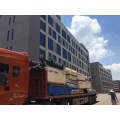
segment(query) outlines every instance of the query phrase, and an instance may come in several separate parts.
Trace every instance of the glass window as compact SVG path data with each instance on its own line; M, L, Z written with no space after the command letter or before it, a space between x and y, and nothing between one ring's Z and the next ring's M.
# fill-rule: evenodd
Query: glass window
M57 32L61 33L60 32L60 27L56 22L56 28Z
M57 32L53 31L53 38L56 39L56 33Z
M51 27L48 27L48 32L50 36L52 35L52 31Z
M68 43L66 41L66 47L68 50Z
M65 48L65 40L63 40L63 45Z
M15 21L16 17L14 15L13 17L13 23L15 23Z
M51 61L52 59L52 54L50 53L48 53L48 60Z
M75 49L73 47L73 54L75 54Z
M14 29L12 29L12 41L14 38Z
M57 54L61 56L61 47L57 44L56 48L57 47L56 49L57 51Z
M66 33L63 29L62 31L62 35L66 40Z
M69 51L71 51L71 46L69 44Z
M67 52L63 47L63 58L67 59Z
M67 34L67 40L70 44L70 38Z
M56 62L57 62L57 58L54 54L53 56L53 61Z
M48 23L53 26L53 21L52 17L48 15Z
M45 51L41 49L40 50L40 58L45 58Z
M53 40L48 37L48 49L53 51Z
M13 66L13 74L12 72L13 77L15 77L19 76L20 72L20 67L16 66Z
M44 19L45 21L46 19L46 15L40 15L40 17Z
M40 28L44 31L46 31L46 24L42 21L40 21Z
M62 64L62 61L59 57L59 64Z
M61 38L58 34L58 42L61 43Z
M7 36L7 40L9 40L9 36L10 32L8 29Z
M68 51L68 61L71 61L71 55Z
M66 63L63 59L63 65L66 66Z
M46 38L44 34L42 33L40 33L40 46L41 44L44 48L45 46L45 42Z
M6 85L8 82L8 77L9 69L9 65L7 64L0 63L0 85Z

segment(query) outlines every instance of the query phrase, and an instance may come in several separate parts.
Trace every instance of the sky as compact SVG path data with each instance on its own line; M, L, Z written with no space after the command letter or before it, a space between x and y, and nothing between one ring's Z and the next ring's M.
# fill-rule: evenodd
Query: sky
M89 51L90 58L90 62L95 62L97 61L103 64L104 67L108 69L111 69L113 78L113 80L120 80L120 48L119 50L120 42L120 15L84 15L63 15L62 18L62 22L68 29L76 38L79 42L83 43Z

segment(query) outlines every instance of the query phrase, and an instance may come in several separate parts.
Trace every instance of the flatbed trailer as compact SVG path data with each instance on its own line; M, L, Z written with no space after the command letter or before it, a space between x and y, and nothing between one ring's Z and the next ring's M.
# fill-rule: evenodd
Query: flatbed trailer
M46 66L44 62L46 60L42 60L42 62L38 64L31 65L31 62L29 61L29 57L27 53L11 51L11 50L4 49L0 48L0 105L14 105L29 104L50 105L71 105L90 104L94 104L96 101L96 93L94 92L89 92L87 91L83 93L74 93L74 95L71 91L71 88L66 85L61 84L50 83L49 79L48 78L48 72L45 68ZM60 66L56 64L52 63L52 67L54 68L58 68L63 69L63 66ZM48 90L52 88L54 88L55 89L51 92ZM61 72L60 74L61 78L64 77ZM51 64L51 62L47 60L48 64ZM63 79L60 80L64 83ZM54 74L59 73L58 71ZM51 75L51 71L49 74ZM57 76L56 79L54 80L57 80ZM54 91L57 90L57 92Z
M86 104L87 105L91 105L96 103L96 93L92 92L94 93L88 93L78 94L64 95L53 96L49 96L38 99L30 99L30 98L23 104L28 104L28 105L32 104L36 105L35 104L39 105L37 104L52 105L82 105ZM73 101L76 99L80 102L77 102L77 103Z

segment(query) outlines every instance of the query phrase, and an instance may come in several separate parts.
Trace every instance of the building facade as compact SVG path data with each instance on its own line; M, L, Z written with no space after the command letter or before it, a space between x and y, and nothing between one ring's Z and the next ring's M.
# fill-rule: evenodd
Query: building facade
M17 51L21 51L28 52L29 55L31 60L39 61L40 57L44 57L49 60L53 60L53 61L68 67L86 75L87 76L89 76L89 53L88 51L83 44L79 43L75 38L67 29L62 23L61 20L61 16L57 15L52 15L28 16L24 15L26 16L0 16L0 47L9 49Z
M113 88L115 92L120 92L120 80L117 80L113 81Z
M112 74L110 70L109 69L105 69L102 64L101 64L98 62L93 62L95 63L90 63L91 76L92 78L91 77L92 82L92 86L95 90L96 88L96 91L101 92L107 92L111 89L113 88L112 78Z

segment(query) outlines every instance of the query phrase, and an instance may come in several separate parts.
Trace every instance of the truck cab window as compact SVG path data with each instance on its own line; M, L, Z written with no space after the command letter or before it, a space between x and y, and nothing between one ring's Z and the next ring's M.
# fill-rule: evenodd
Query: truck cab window
M9 69L9 65L7 64L0 63L0 85L6 85L8 82L8 77Z
M20 72L20 67L17 66L13 66L13 77L15 77L19 76Z

